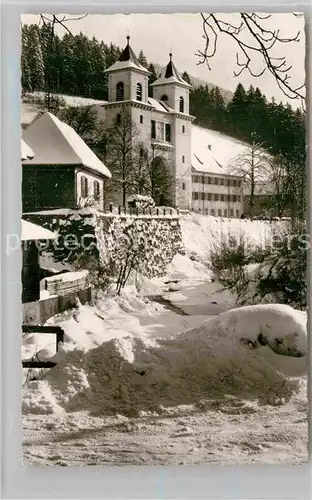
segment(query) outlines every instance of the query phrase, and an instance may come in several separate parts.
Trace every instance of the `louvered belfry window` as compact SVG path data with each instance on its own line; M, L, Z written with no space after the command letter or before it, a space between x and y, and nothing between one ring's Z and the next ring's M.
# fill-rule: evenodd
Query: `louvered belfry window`
M123 101L124 99L124 83L122 82L118 82L116 88L116 100L119 101Z
M142 101L142 85L139 83L137 83L136 92L136 98L138 101Z

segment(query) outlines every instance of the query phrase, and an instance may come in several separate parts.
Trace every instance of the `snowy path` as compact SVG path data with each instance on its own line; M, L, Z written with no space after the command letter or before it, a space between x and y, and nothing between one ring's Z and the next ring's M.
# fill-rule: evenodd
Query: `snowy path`
M83 413L67 415L66 417L52 415L44 417L44 422L40 416L29 416L25 419L24 444L24 460L30 465L48 465L75 466L98 465L177 465L210 463L227 465L232 464L269 463L304 463L307 459L307 425L305 395L305 385L300 396L282 407L266 406L259 406L248 401L244 402L230 398L226 401L210 401L210 405L201 412L194 413L190 408L181 408L178 414L156 417L150 416L133 419L119 416L104 419L91 417Z

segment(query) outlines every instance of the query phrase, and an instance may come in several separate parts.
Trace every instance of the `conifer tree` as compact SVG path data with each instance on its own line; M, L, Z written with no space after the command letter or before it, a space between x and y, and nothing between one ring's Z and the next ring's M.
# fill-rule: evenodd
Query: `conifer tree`
M138 60L141 65L147 69L148 67L147 59L146 58L144 54L142 49L141 49L138 56Z
M27 64L29 68L31 81L31 86L32 90L44 90L44 64L42 51L40 42L39 33L39 29L37 25L30 25L28 28L26 54L25 52Z
M151 86L152 83L158 79L157 74L155 68L153 64L150 64L148 67L148 72L149 70L150 74L148 78L148 86L149 84L148 93L149 97L152 97L153 95L153 89Z

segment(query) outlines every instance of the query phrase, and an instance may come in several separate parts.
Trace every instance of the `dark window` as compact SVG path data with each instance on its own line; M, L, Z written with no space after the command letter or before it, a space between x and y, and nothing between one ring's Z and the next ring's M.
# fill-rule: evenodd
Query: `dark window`
M234 217L234 210L232 209L230 209L230 216L233 217Z
M195 192L192 192L192 199L195 200Z
M211 201L212 197L212 194L210 193L208 193L208 201Z
M195 194L195 198L193 199L198 200L199 198L199 193L197 192L193 193Z
M220 180L216 177L215 176L214 183L216 185L220 184L219 183L218 181Z
M221 178L220 181L221 185L224 185L224 178Z
M213 209L211 209L211 215L214 216L215 216L215 210Z
M184 113L184 98L181 96L179 100L179 111L182 113Z
M237 200L237 196L235 195L233 195L233 202L236 202Z
M221 201L224 201L224 194L222 194L220 195Z
M98 181L94 181L94 198L97 202L100 198L100 183Z
M236 210L236 217L239 218L239 210Z
M240 202L241 200L241 196L239 195L237 195L237 201Z
M124 99L124 83L122 82L118 82L116 88L116 101L123 101Z
M227 217L228 215L228 211L226 208L224 211L224 217Z
M208 177L208 184L212 184L212 178L210 177Z
M184 135L185 131L185 127L186 126L182 125L182 132Z
M201 183L204 184L204 176L201 176Z
M195 183L195 178L197 177L193 175L192 178L192 182Z
M151 137L152 139L156 139L156 123L153 119L151 122Z
M201 192L201 200L204 201L205 197L205 193L203 192Z
M140 154L139 152L140 156L141 161L142 160L144 155L144 151L143 147L140 147Z
M228 186L232 185L230 183L230 179L227 179L227 186Z
M116 123L119 125L121 122L121 115L119 112L116 117Z
M163 95L161 98L161 101L163 101L167 102L168 100L168 96L167 95Z
M86 198L88 195L88 179L84 176L82 176L81 179L81 196L82 198Z
M185 190L186 188L186 186L184 182L182 184L182 190Z
M236 187L237 184L236 179L233 179L233 187Z
M220 209L218 209L218 216L222 216L222 210Z
M140 115L140 124L143 124L143 115Z
M165 124L165 139L167 142L171 142L171 125L169 124Z
M215 196L215 201L218 201L219 197L218 193L215 193L214 198Z
M182 159L182 163L185 163L185 157L183 154Z
M136 95L136 99L139 101L142 101L142 85L139 83L137 83Z

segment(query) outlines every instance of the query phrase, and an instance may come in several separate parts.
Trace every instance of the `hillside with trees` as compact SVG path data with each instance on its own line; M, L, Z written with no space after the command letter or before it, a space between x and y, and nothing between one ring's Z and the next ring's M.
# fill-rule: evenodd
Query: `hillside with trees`
M222 132L235 138L257 146L269 152L273 158L271 174L277 196L278 211L285 207L295 216L303 217L306 207L306 142L305 113L300 109L294 109L289 104L277 103L274 99L268 100L258 87L251 86L247 89L239 82L233 95L208 83L201 82L199 86L185 70L182 77L193 84L190 96L190 113L196 117L195 123L206 128ZM64 94L103 100L108 99L108 79L105 70L114 63L121 53L120 47L99 41L95 37L91 39L82 34L74 35L66 33L61 39L48 24L40 25L23 25L22 30L22 51L21 60L23 93L38 91L45 91L47 95ZM150 71L149 84L157 79L161 70L159 65L148 62L142 49L138 56L140 63Z

